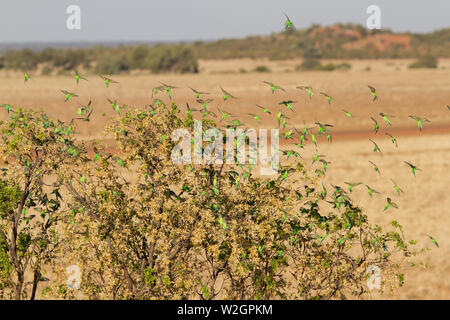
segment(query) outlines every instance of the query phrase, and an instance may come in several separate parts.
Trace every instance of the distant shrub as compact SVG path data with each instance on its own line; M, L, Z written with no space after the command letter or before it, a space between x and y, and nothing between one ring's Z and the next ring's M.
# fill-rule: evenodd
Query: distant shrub
M267 66L261 65L256 67L253 70L253 72L264 73L270 73L271 71Z
M322 71L332 71L336 69L336 66L334 64L330 63L323 65L321 65L315 69Z
M305 59L302 63L302 64L296 66L296 69L297 71L302 70L316 70L321 67L321 65L320 60L316 59Z
M336 65L332 63L327 63L329 64L321 65L318 68L317 66L317 70L324 71L345 70L347 70L351 69L351 65L347 63L336 64Z
M171 72L182 73L198 73L198 63L191 49L190 49L183 45L175 45L173 46L157 46L151 49L145 63L146 67L153 73Z
M438 64L438 59L434 56L430 55L426 55L422 57L417 61L409 65L410 70L411 69L422 68L437 68Z
M346 63L342 63L337 65L336 64L336 69L343 70L350 70L352 66L350 65L352 64Z
M3 69L4 67L4 58L2 57L0 57L0 69Z
M4 57L4 62L5 68L9 69L22 70L35 70L39 62L37 54L36 56L31 49L24 49L19 51L9 51L5 52Z
M96 73L109 74L117 74L121 72L128 71L130 67L128 60L124 56L120 55L113 54L104 55L98 58L98 62L95 68Z
M239 73L247 73L247 70L244 68L240 68L239 71Z
M53 71L53 68L49 65L45 65L42 70L41 73L43 75L51 75Z
M145 63L147 58L149 54L149 47L146 45L142 45L135 47L132 51L130 59L130 67L133 69L145 69Z

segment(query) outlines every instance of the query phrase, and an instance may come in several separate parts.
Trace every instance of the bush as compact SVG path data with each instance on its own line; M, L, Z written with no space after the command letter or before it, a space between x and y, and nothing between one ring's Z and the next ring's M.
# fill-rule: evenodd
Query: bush
M368 296L367 268L375 263L383 272L383 289L403 285L402 261L415 254L404 238L401 227L395 220L385 232L380 226L370 224L368 216L351 201L350 194L337 186L327 193L320 174L299 156L280 155L281 166L275 175L260 177L254 174L252 165L206 165L176 164L172 159L172 152L179 141L170 140L171 134L178 129L186 129L191 136L186 140L190 146L194 122L191 113L185 116L174 102L167 106L160 98L147 108L127 108L107 126L107 131L116 142L113 154L97 142L76 142L74 121L66 123L50 119L43 113L10 108L8 121L0 122L1 137L0 154L6 165L0 182L0 297L33 298L38 284L43 281L44 266L52 270L52 280L43 291L52 297L75 298L75 290L68 290L66 267L75 264L81 269L80 297L94 299L340 299ZM201 118L203 131L217 127L213 119ZM32 289L28 291L24 276L26 269L33 273ZM91 113L83 108L78 116Z
M255 67L252 71L254 72L263 73L269 73L272 71L266 66L263 65Z
M95 70L97 73L113 75L111 74L118 74L125 71L128 71L130 68L128 61L124 55L110 54L104 54L99 57Z
M183 45L174 45L172 46L157 46L151 49L147 57L145 64L148 69L153 73L171 72L182 73L198 73L198 63L193 54L192 50Z
M411 69L422 68L437 68L438 64L438 59L434 56L430 55L426 55L422 57L417 61L409 65L410 70Z
M55 122L42 113L12 108L7 110L11 116L7 122L0 122L1 139L0 144L0 157L7 166L2 169L0 179L0 298L11 299L34 299L39 283L44 280L44 265L49 266L57 253L59 243L57 230L60 217L62 198L58 181L58 174L60 169L72 161L77 155L72 138L72 124L67 125L62 122ZM29 282L28 275L32 276Z

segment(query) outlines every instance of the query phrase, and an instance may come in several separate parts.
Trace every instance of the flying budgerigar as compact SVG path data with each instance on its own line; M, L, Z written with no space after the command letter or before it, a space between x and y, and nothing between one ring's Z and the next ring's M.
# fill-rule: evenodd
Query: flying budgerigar
M323 124L317 121L315 123L318 127L318 133L321 134L327 133L331 130L328 129L328 127L334 127L333 125L329 124Z
M114 111L116 111L120 116L120 109L119 105L118 105L116 100L112 101L111 99L107 98L106 98L107 100L110 104Z
M325 96L325 97L327 100L330 105L331 103L331 101L335 99L331 97L331 96L324 92L320 92L321 95Z
M210 94L206 92L202 92L197 90L193 88L189 88L195 93L195 97L198 99L200 99L201 95L207 95Z
M261 120L259 116L255 114L249 113L248 115L252 117L254 119L259 123L261 122Z
M262 82L270 86L272 93L274 94L276 91L277 90L285 91L285 89L280 86L274 84L274 83L266 81L264 81Z
M393 116L382 113L380 113L378 114L382 117L385 122L389 124L389 126L393 126L392 125L390 121L389 117L393 117Z
M391 207L398 209L398 206L388 197L387 196L386 203L386 204L383 211L385 211Z
M270 110L257 104L256 105L257 107L261 109L262 109L263 112L269 114L269 115L272 114Z
M186 113L189 117L190 116L192 115L192 111L193 112L199 111L197 109L193 108L190 107L188 103L186 105L187 110Z
M172 90L178 88L172 85L167 84L160 82L170 99L172 99Z
M371 186L366 185L367 190L370 197L372 198L373 194L379 194L381 193L377 191L370 187Z
M288 100L287 101L283 101L279 103L279 105L283 105L291 111L293 111L293 109L292 104L295 103L296 103L296 101Z
M224 96L223 99L225 101L232 99L236 99L238 98L232 95L221 87L221 90Z
M369 162L373 167L376 173L377 172L380 176L381 174L381 173L379 168L376 164L369 160L368 160Z
M0 106L1 108L5 108L8 114L9 114L12 108L13 107L9 104L3 104L1 105Z
M398 194L399 196L403 191L391 177L391 180L394 185L394 189Z
M313 89L311 86L297 86L296 88L300 90L302 90L306 92L310 99L311 99L314 94Z
M222 111L218 106L217 108L218 112L222 115L221 116L220 122L231 116L232 116L232 114L228 112Z
M208 106L206 105L210 103L214 100L212 99L197 99L196 102L202 105L200 106L204 109Z
M424 117L420 117L412 115L410 115L409 118L414 119L417 123L419 130L420 131L422 131L423 123L426 122L431 122L431 121Z
M83 106L83 105L78 108L77 113L79 115L84 115L87 113L88 113L86 117L80 118L76 118L88 122L90 121L90 117L93 111L93 110L91 107L92 102L90 99L88 103L86 106Z
M79 73L76 69L74 70L75 74L75 79L78 86L80 80L84 80L87 81L87 79L79 74Z
M353 114L343 109L342 111L344 112L347 117L353 117Z
M377 121L377 120L372 117L371 118L374 123L374 127L375 135L379 130L379 125Z
M285 19L285 30L293 30L295 28L294 25L288 16L284 13L286 21Z
M65 96L65 102L69 101L72 97L78 97L78 95L74 93L66 91L67 90L60 90Z
M117 83L118 83L118 82L112 79L100 74L98 74L99 77L104 80L106 87L108 88L110 84Z
M377 96L376 89L372 86L368 85L368 87L370 90L370 92L373 98L373 102L374 101L378 100L378 94Z
M421 170L421 169L414 165L409 162L405 161L403 162L408 165L411 169L412 172L414 176L416 176L416 172L417 170Z
M361 182L352 183L348 182L343 182L348 185L348 188L350 192L352 192L354 187L356 187L362 184Z
M432 242L433 242L435 246L439 248L439 246L437 240L433 237L429 235L427 235Z
M31 78L29 74L26 72L24 72L24 83L28 82Z
M398 146L396 138L389 133L386 132L385 134L391 138L391 143L392 141L393 145L394 143L397 148Z
M373 151L376 152L380 152L381 154L381 149L379 147L373 140L369 139L372 143L373 143L374 147Z

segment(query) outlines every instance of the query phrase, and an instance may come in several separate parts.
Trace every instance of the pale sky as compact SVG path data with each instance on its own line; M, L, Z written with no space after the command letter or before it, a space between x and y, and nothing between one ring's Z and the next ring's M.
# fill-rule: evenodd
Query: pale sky
M283 30L284 21L283 12L287 13L297 28L305 28L314 23L327 25L340 22L344 23L351 22L366 25L367 15L366 10L369 5L375 4L381 8L381 19L382 27L398 31L427 32L450 26L450 0L444 0L323 0L195 0L63 0L0 0L0 42L13 42L36 41L43 42L66 41L152 41L207 40L242 37L249 35L264 35ZM81 30L68 30L66 26L67 15L66 8L70 5L78 5L81 9Z

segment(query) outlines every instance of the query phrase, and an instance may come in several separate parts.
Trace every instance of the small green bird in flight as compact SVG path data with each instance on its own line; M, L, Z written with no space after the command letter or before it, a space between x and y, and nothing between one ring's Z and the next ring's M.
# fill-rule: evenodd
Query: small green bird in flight
M431 122L431 121L424 117L420 117L411 115L409 117L415 120L416 122L417 120L417 124L420 132L421 130L422 132L422 129L424 122Z
M201 95L207 95L210 93L205 92L201 92L195 89L191 88L190 89L195 93L195 97L198 99L200 99Z
M117 83L118 83L118 82L112 79L102 75L98 74L99 77L104 80L106 87L108 88L110 84Z
M238 98L232 95L221 87L221 90L224 96L223 98L225 102L226 101L232 99L236 99Z
M435 246L439 248L439 247L438 243L436 239L429 235L427 235L430 239L435 245Z
M263 110L263 112L268 114L270 115L273 113L268 109L263 107L257 104L256 105L257 107Z
M348 185L348 188L350 192L352 192L354 187L356 187L362 184L361 182L352 183L348 182L343 182Z
M250 113L247 115L249 115L259 123L261 123L261 120L259 116L255 114Z
M77 70L76 69L74 70L75 74L75 79L77 83L78 86L80 80L84 80L87 81L87 79L79 74Z
M284 13L286 19L285 22L285 30L293 30L295 28L294 25L288 16Z
M368 159L369 163L371 163L374 168L375 171L380 175L381 175L380 169L379 168L376 164L369 160Z
M107 100L110 104L114 111L116 111L120 116L120 108L115 99L113 102L111 99L107 98Z
M371 188L370 186L366 185L366 187L368 191L369 196L372 198L374 193L379 194L381 193Z
M4 104L0 105L0 107L5 108L8 114L10 113L12 106L9 104Z
M371 118L374 123L374 127L375 135L379 130L379 125L377 121L377 120L372 117Z
M393 202L392 201L388 196L386 200L387 202L385 206L383 211L385 211L391 207L392 206L394 208L398 209L398 206Z
M65 102L69 101L72 97L78 97L78 95L74 93L69 92L65 90L60 90L65 96Z
M197 101L196 99L197 103L201 104L201 107L204 109L206 109L208 103L210 103L214 100L212 99L197 99Z
M343 109L342 111L344 112L347 117L353 117L353 114Z
M325 97L328 101L329 104L331 104L331 101L335 99L331 97L331 96L324 92L320 92L321 95L325 96Z
M293 112L293 109L292 104L295 103L296 103L296 101L288 100L287 101L283 101L279 103L279 105L283 105L291 111Z
M171 100L172 98L172 90L177 88L177 87L170 85L160 82L164 89L168 95Z
M315 123L318 127L318 133L321 134L327 133L331 131L330 130L326 128L330 127L334 127L333 125L329 124L323 124L317 121Z
M193 112L199 111L198 110L194 108L190 108L189 104L187 102L186 106L187 110L186 113L189 117L190 116L192 115L192 111Z
M391 138L391 142L394 144L395 144L396 147L398 147L397 141L395 137L394 137L389 133L386 132L385 134Z
M378 96L376 92L376 89L373 87L369 85L368 86L369 90L370 88L370 92L373 98L373 102L374 101L378 100Z
M398 194L399 196L403 191L391 177L391 179L392 183L394 184L394 188L395 190Z
M24 74L24 83L28 82L31 78L29 74L26 72Z
M311 99L314 94L313 89L311 86L297 86L296 88L300 90L302 90L306 92L310 99Z
M410 163L406 161L403 162L408 165L411 169L414 176L416 176L416 170L421 170L421 169Z
M265 81L262 82L270 86L272 93L273 94L278 90L285 91L285 89L280 86L276 85L271 82Z
M320 159L319 162L322 162L323 166L323 169L326 173L328 165L329 164L331 164L331 162L329 162L323 159Z
M221 115L221 117L220 122L231 116L232 116L232 114L221 110L218 106L217 109Z
M373 143L374 147L373 151L376 152L380 152L381 154L381 149L379 147L373 140L369 139L372 143Z
M389 117L393 117L393 116L382 113L379 113L379 114L383 119L385 122L389 124L389 126L392 126L391 121L390 123Z

